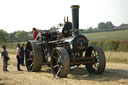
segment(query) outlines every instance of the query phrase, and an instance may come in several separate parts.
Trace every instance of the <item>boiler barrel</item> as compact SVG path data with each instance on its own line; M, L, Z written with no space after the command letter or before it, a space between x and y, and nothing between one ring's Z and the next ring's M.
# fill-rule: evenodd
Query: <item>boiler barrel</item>
M78 35L79 33L79 10L80 6L78 5L73 5L71 6L72 10L72 23L73 35Z

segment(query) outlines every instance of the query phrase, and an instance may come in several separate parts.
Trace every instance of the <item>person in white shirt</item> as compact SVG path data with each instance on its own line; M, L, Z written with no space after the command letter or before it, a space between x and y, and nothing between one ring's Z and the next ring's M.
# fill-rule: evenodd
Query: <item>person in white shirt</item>
M21 59L21 53L20 44L18 43L17 45L16 52L17 64L17 70L19 71L23 71L20 69Z

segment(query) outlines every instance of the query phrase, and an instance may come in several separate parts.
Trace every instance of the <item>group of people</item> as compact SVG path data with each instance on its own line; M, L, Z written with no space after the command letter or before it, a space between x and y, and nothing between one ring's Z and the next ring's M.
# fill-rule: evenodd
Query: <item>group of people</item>
M18 71L22 71L22 68L21 70L20 65L24 66L25 65L24 62L24 52L25 54L24 48L24 44L20 45L22 44L18 43L16 49L16 53L17 65L17 69ZM8 52L6 48L6 45L3 45L2 47L1 56L3 60L3 71L8 71L7 67L8 63L8 60L11 58L8 56ZM33 37L35 41L38 34L38 30L37 32L36 28L34 28L32 29L33 33Z
M18 71L22 71L22 69L20 69L20 64L24 66L25 65L24 62L24 45L23 43L21 47L20 43L18 43L17 46L16 51L17 65L17 69ZM6 48L6 45L3 45L2 48L1 56L3 59L3 71L8 71L7 67L8 63L8 60L11 58L8 56L8 52Z

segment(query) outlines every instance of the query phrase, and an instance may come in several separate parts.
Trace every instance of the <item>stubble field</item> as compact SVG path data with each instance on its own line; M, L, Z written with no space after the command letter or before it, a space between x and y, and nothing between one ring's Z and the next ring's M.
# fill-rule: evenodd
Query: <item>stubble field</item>
M106 68L105 72L101 75L92 75L88 74L88 73L84 66L78 67L80 68L74 67L72 67L68 76L66 77L68 78L58 78L54 77L51 73L51 69L46 66L42 66L42 68L40 72L27 72L26 67L24 66L20 67L24 70L22 71L17 71L16 66L16 61L15 54L10 54L10 59L8 67L9 72L3 72L2 69L2 60L0 57L0 85L95 85L93 84L98 85L128 85L128 64L116 63L111 62L107 62L106 67ZM112 54L110 58L105 58L108 60L114 57L114 54ZM110 54L109 51L106 55L107 56L111 55Z

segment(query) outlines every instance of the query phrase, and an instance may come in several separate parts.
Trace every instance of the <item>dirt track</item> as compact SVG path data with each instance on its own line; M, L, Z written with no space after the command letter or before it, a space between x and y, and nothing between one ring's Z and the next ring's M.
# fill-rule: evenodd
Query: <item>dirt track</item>
M15 55L10 55L11 59L9 62L10 65L8 67L9 72L3 72L2 69L2 60L0 57L0 85L128 85L128 64L112 63L107 63L107 67L104 73L105 74L99 75L89 75L87 71L84 67L78 67L80 68L75 67L71 68L70 72L67 78L57 78L53 77L53 76L50 72L50 68L46 67L47 66L42 67L41 72L27 72L26 67L24 66L20 67L25 71L19 72L17 71L16 66L16 62Z

